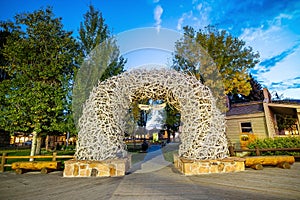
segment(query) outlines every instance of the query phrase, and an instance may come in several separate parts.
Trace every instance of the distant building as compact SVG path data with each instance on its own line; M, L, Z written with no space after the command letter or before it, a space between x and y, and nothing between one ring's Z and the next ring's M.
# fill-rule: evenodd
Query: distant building
M264 101L243 103L235 104L231 105L229 110L226 114L226 123L227 127L226 132L229 139L232 144L238 148L241 143L241 137L246 136L254 136L257 138L270 138L279 137L294 136L299 137L300 129L300 100L292 100L272 101L271 96L266 88L263 90L264 94ZM292 124L287 128L282 127L283 120L281 119L288 120Z

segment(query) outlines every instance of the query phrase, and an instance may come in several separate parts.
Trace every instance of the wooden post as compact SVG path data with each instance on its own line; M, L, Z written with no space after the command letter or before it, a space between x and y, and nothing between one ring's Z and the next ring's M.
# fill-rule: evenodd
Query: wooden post
M235 156L234 148L231 144L229 147L229 152L231 157Z
M22 174L24 172L23 169L19 168L18 167L15 171L16 174Z
M281 162L283 163L279 163L277 166L284 169L290 169L291 167L290 163L286 162Z
M256 164L249 167L253 168L251 169L259 170L263 170L263 165L261 164Z
M256 156L260 156L259 146L258 148L256 145L255 150Z
M46 174L50 171L45 167L41 169L41 174Z
M57 152L53 152L53 156L52 161L56 161Z
M4 172L5 169L4 168L5 162L6 164L6 159L7 153L4 152L2 155L1 161L0 172Z

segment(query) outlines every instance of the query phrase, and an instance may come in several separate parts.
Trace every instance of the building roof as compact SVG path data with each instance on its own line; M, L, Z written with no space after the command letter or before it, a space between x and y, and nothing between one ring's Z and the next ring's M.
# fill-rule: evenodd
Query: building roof
M283 104L296 105L300 105L300 100L296 99L289 99L291 100L287 99L285 100L272 100L272 103Z
M260 113L264 112L263 105L263 103L261 102L250 102L248 103L233 104L230 109L226 114L226 116L239 115L244 115L249 114Z

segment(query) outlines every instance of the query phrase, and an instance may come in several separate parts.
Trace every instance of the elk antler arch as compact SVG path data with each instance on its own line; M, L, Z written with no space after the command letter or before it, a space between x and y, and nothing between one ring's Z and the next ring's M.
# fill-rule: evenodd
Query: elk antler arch
M76 152L76 156L78 160L102 160L123 157L126 153L126 148L124 140L125 117L132 102L138 98L161 99L179 109L181 114L182 129L180 134L181 142L179 149L179 156L192 160L221 159L228 156L227 141L225 133L225 119L216 106L215 101L209 88L200 83L195 77L184 74L171 69L147 69L143 68L132 70L111 78L103 82L99 82L93 89L83 108L83 113L79 121L79 125L78 142Z

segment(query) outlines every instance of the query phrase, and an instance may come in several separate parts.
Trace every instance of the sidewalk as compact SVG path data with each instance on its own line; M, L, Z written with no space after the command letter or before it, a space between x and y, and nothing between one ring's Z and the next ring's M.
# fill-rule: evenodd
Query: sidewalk
M0 173L0 199L11 200L28 200L37 199L50 200L54 199L71 200L97 200L101 199L122 200L192 200L213 200L226 199L235 200L242 199L255 200L259 199L268 200L296 200L300 199L300 162L294 163L290 169L284 169L273 167L266 167L262 170L254 170L248 167L245 171L234 173L214 174L210 174L195 176L184 176L177 171L172 164L163 161L161 155L161 150L151 151L156 149L153 147L145 161L130 174L123 177L118 177L98 178L94 177L84 178L63 178L60 171L44 175L39 172L33 172L17 175L12 172L8 172Z
M146 156L145 156L144 160L134 164L129 171L129 173L147 173L157 171L171 164L170 162L165 161L165 159L164 159L160 145L151 145L147 152Z

